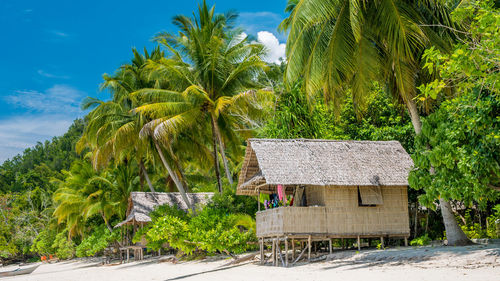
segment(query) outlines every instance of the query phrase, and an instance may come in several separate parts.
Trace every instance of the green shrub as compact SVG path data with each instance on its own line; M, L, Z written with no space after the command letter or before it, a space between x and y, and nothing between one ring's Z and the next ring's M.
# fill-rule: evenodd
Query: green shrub
M74 257L75 249L75 245L73 241L69 239L68 240L68 235L67 231L65 231L57 234L55 237L54 243L52 244L52 248L55 249L55 253L58 258L61 259L69 259Z
M257 240L255 233L255 221L250 215L243 213L236 213L239 211L248 211L252 208L248 202L234 195L234 192L227 191L220 195L215 195L203 209L195 214L182 212L171 207L161 207L156 210L149 227L141 230L134 236L134 241L139 241L144 234L148 242L148 246L154 249L158 249L165 243L171 247L191 256L196 251L203 251L209 254L219 252L241 253L253 247L248 242ZM256 206L255 200L251 203Z
M76 255L79 257L88 257L93 256L98 253L104 250L109 244L118 240L119 238L119 232L117 231L110 232L105 226L100 226L102 227L97 228L95 232L91 235L85 238L76 248Z
M421 246L428 245L431 241L430 237L426 234L412 240L410 243L411 246Z
M39 255L48 255L53 254L56 252L55 251L54 247L53 247L56 235L56 232L51 230L42 230L37 236L33 242L32 247L31 245L30 251Z

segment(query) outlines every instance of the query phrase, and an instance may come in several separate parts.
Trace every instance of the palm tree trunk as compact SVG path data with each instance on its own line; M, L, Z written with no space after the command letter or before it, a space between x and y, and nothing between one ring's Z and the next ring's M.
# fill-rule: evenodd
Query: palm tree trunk
M472 243L458 225L450 204L447 200L439 199L440 204L441 212L445 226L447 241L447 245L452 246L462 246L467 245ZM455 228L458 228L459 231L456 231Z
M111 233L113 230L108 221L105 217L104 213L101 213L101 215L104 221L106 226Z
M152 191L150 192L155 192L155 191L154 187L153 187L148 174L143 162L142 159L139 162L140 167L145 178L148 184L149 188Z
M179 172L180 180L183 184L187 193L190 189L187 183L187 181L185 175L178 159L173 159L174 164L178 171Z
M456 246L463 245L471 243L471 242L459 226L452 211L450 203L447 201L439 198L441 212L446 232L448 245L452 246ZM416 135L420 134L422 130L422 126L419 113L416 105L415 100L409 99L406 103L410 116ZM431 167L430 173L434 173L434 169L435 168Z
M162 162L178 189L183 199L188 207L194 211L194 207L189 200L182 184L179 180L177 176L172 169L166 160L160 147L157 141L153 138L154 143L156 147Z
M214 122L216 135L219 142L219 147L220 153L222 158L226 176L228 180L230 185L232 186L233 184L232 174L230 172L227 159L225 155L225 150L221 135L217 122Z
M213 154L215 171L217 180L218 188L219 193L222 193L222 186L220 174L220 170L218 157L217 152L217 137L215 129L215 120L213 115L211 115L212 134L213 148Z

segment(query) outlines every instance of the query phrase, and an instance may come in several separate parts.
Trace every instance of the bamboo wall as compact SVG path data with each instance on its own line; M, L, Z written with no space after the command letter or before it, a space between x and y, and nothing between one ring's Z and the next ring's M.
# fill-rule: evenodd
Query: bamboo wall
M263 211L257 213L257 237L263 237L298 234L313 234L335 236L349 236L392 235L409 236L409 225L407 191L407 186L381 187L383 201L382 205L363 207L358 206L358 198L357 187L338 186L332 187L312 187L306 187L306 193L308 205L320 205L316 207L284 207Z

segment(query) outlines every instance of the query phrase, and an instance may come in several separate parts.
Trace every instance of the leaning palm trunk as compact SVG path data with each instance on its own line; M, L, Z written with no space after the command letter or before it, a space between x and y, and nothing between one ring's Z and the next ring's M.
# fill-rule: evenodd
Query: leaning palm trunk
M463 231L459 226L452 211L450 203L447 201L439 198L440 207L443 220L445 227L447 239L447 245L453 246L457 246L464 245L471 243ZM420 134L422 130L422 126L419 114L415 103L413 99L408 99L407 104L408 109L410 116L416 135ZM432 166L430 173L434 173L434 169Z
M215 120L214 116L211 115L212 136L213 146L213 155L215 171L217 180L218 188L219 193L222 193L222 185L221 181L220 172L219 161L217 153L217 138Z
M105 213L101 213L101 215L104 221L106 226L110 232L113 232L113 230L110 224L109 223L109 222L106 218L104 214Z
M183 199L188 207L189 208L193 210L193 212L195 211L194 207L189 200L182 184L175 173L174 172L166 160L160 147L157 141L153 138L154 143L156 147L162 162L178 189Z
M221 134L218 126L216 122L215 121L214 126L218 141L219 141L219 147L220 153L222 158L226 176L228 180L230 185L232 186L233 184L232 174L231 174L228 166L228 162L226 157L225 154L224 144L223 143Z
M148 174L143 162L142 159L139 162L140 167L145 178L148 184L149 188L151 192L155 192L155 191L154 187L153 187Z

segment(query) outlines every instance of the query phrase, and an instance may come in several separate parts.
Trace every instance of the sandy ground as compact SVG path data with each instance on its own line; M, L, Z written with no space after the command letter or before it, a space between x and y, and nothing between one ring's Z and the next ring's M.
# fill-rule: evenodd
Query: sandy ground
M254 281L263 280L357 280L369 281L384 280L401 280L405 281L418 280L451 280L456 281L463 280L500 281L500 245L477 245L464 247L437 247L401 248L382 250L362 250L359 254L355 251L337 251L322 261L308 264L302 263L289 268L258 265L257 260L232 267L221 267L229 260L208 260L173 263L165 262L159 263L157 258L141 261L112 266L102 266L98 260L75 260L43 265L30 275L2 278L2 281L13 280L80 280L84 281L99 280L215 280L219 281L242 280L250 280ZM13 270L16 266L0 267L0 271Z

